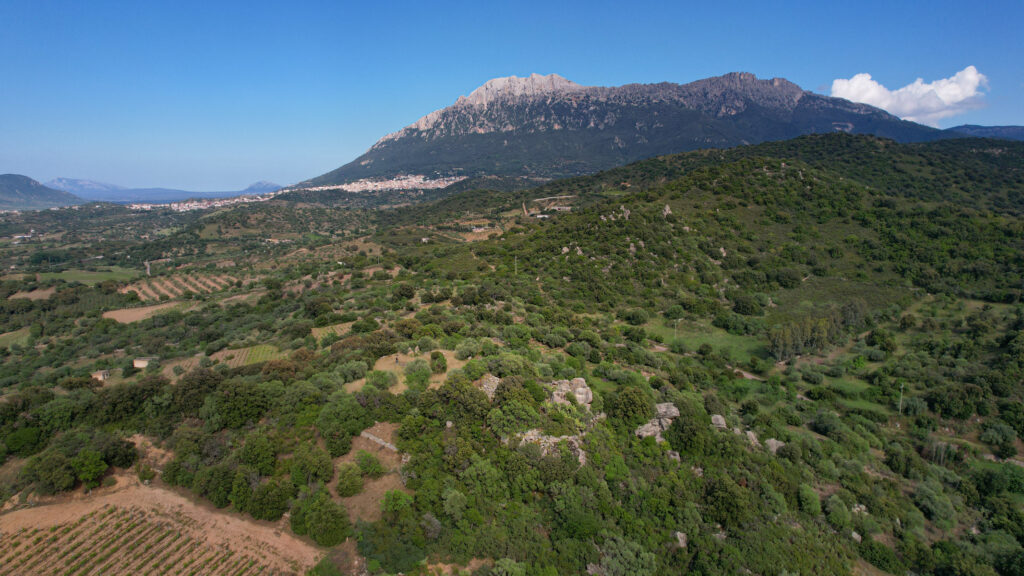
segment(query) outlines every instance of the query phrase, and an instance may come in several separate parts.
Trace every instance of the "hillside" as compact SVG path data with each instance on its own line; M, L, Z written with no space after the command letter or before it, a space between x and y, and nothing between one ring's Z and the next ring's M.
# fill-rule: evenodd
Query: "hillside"
M66 206L83 203L82 199L66 192L49 188L32 179L25 176L13 174L0 175L0 210L36 210L59 206Z
M409 206L388 208L279 201L192 214L92 206L89 218L66 223L70 210L0 216L2 230L67 228L32 245L5 245L0 267L15 269L0 282L0 494L12 511L0 513L0 557L92 574L116 551L73 553L74 537L91 544L105 516L73 517L7 539L3 514L27 514L111 497L137 476L151 494L194 498L210 527L218 519L303 540L324 558L314 573L431 574L462 570L478 575L889 574L1015 576L1024 564L1024 286L1023 143L978 139L906 144L869 136L830 133L739 148L669 155L516 193L473 190ZM251 552L210 547L189 532L165 552L198 570L209 560L252 574ZM163 515L110 509L115 542L137 527L142 542L174 537ZM134 556L139 566L166 566L164 550ZM97 252L119 268L84 270ZM39 507L19 493L51 494ZM178 515L176 525L200 525Z
M953 132L973 137L993 138L1013 140L1024 140L1024 127L1020 126L989 126L967 125L962 125L947 129L946 132Z
M402 174L416 174L431 178L446 176L464 177L555 178L591 173L648 157L703 148L719 148L795 137L803 134L840 131L873 134L902 141L918 141L944 137L941 131L901 120L877 108L815 94L779 78L763 80L742 72L685 84L634 84L617 87L585 87L555 75L493 79L447 108L433 112L413 124L381 139L365 154L338 169L298 185L302 187L337 185L364 179L390 179Z

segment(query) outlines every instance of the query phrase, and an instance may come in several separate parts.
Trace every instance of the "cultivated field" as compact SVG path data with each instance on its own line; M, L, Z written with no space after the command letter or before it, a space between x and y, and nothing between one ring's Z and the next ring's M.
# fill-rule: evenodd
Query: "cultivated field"
M248 348L234 349L223 349L210 356L211 360L225 364L232 368L234 368L282 358L286 355L272 345L259 345ZM174 378L174 367L180 367L187 372L199 366L201 355L187 358L175 360L165 363L162 373L169 378Z
M120 289L122 293L135 292L142 301L165 299L177 299L187 292L199 294L207 294L219 292L229 289L235 285L238 279L232 276L221 274L216 275L208 274L180 274L169 276L161 276L145 278Z
M13 511L0 516L0 575L44 574L66 576L150 574L155 575L186 575L225 574L235 576L253 576L259 574L302 574L318 560L320 550L273 524L248 520L238 515L214 510L166 489L141 485L133 475L119 475L117 487L100 489L88 496L62 497L44 505Z
M346 322L344 323L321 327L316 327L312 328L312 334L318 341L328 334L333 334L341 336L347 333L354 322Z

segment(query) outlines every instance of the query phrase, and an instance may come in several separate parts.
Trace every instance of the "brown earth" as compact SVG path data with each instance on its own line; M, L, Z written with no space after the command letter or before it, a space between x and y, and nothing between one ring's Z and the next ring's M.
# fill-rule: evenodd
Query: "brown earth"
M104 312L102 317L114 320L121 323L130 323L142 320L150 317L158 313L163 310L180 306L180 303L174 302L145 307L122 309Z
M51 288L39 289L27 292L17 292L8 297L11 299L26 299L35 301L36 300L44 300L48 299L56 293L56 287L49 287Z
M386 492L392 490L398 490L409 494L413 493L403 485L398 471L401 465L401 455L362 436L353 437L351 452L334 460L335 467L344 462L355 462L357 451L364 450L376 456L388 473L378 479L365 478L363 491L354 496L338 499L348 511L350 519L353 524L359 520L371 522L381 519L380 506ZM390 423L376 423L373 427L367 429L366 432L394 445L398 425ZM336 478L328 486L332 493L336 493Z

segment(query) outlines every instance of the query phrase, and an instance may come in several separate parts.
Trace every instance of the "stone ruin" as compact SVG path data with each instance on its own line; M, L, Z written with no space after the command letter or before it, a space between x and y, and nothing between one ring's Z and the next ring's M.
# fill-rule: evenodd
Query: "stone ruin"
M643 438L653 436L659 443L665 441L662 436L662 432L666 431L669 427L674 419L679 417L680 413L677 407L673 403L669 402L667 403L661 403L656 405L656 416L645 424L638 427L635 431L636 436Z

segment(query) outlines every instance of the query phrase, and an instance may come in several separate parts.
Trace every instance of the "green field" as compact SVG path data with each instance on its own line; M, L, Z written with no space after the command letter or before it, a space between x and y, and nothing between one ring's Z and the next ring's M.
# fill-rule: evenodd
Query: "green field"
M48 280L59 279L68 282L77 282L88 285L92 285L109 280L119 281L123 281L132 279L139 275L138 271L121 267L109 267L99 270L92 271L88 270L69 270L57 273L41 273L38 275L40 280Z

